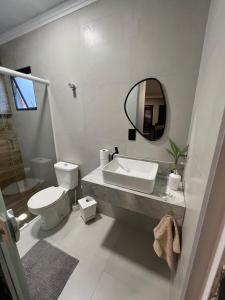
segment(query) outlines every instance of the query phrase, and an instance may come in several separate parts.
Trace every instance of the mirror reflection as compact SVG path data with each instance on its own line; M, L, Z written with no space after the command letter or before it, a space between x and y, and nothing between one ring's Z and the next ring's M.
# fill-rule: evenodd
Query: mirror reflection
M161 84L157 79L153 78L149 78L137 83L129 92L126 98L125 103L125 111L128 118L132 125L137 129L139 133L147 139L151 141L155 141L161 138L163 134L165 129L166 119L166 103L163 91Z

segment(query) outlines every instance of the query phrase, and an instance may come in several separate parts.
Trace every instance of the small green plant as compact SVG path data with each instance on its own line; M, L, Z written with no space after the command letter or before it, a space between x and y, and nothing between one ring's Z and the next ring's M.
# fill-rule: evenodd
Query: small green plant
M169 140L170 146L171 147L166 149L169 154L173 157L174 161L174 165L173 172L176 173L177 173L177 168L178 162L181 157L187 157L188 146L187 146L182 149L177 146L170 138Z

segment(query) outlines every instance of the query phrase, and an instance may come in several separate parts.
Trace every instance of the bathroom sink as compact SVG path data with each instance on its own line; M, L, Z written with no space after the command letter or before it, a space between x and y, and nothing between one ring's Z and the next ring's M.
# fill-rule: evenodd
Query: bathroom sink
M115 157L112 161L105 166L102 171L103 175L103 180L105 183L115 185L134 190L149 194L153 192L156 177L158 169L158 164L156 163L139 160L127 158L119 157Z

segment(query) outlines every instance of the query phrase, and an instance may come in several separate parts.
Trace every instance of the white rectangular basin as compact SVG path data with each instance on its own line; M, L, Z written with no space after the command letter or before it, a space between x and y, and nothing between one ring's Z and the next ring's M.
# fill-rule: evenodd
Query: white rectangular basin
M102 171L103 175L103 181L106 183L119 186L149 194L153 192L156 177L158 169L158 163L149 162L127 158L119 157L115 157L112 161L105 166Z

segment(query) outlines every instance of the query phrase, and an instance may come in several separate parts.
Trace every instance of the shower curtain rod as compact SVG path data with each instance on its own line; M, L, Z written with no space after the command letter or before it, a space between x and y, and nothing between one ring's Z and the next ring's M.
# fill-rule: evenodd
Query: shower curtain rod
M50 81L48 80L29 75L16 71L3 67L0 66L0 74L5 74L7 75L19 77L30 80L43 84L50 85Z

